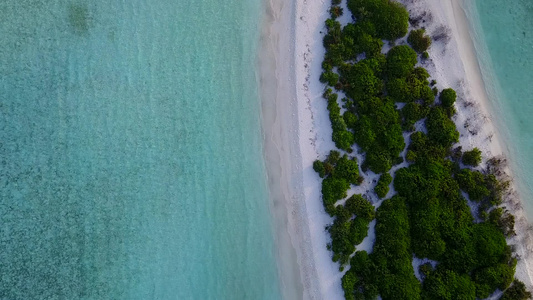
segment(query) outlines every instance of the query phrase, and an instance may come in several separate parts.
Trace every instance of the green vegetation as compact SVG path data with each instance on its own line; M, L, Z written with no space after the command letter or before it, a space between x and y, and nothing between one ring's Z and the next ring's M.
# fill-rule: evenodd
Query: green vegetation
M346 201L345 206L340 205L336 207L335 214L335 222L328 228L332 241L328 247L333 251L333 261L339 261L341 267L349 262L349 257L355 250L355 245L360 244L367 235L369 223L375 218L374 206L360 195L354 195Z
M375 28L375 35L381 39L392 40L405 36L407 34L409 14L402 5L396 2L387 0L348 0L348 8L357 19L360 22L367 22Z
M325 178L322 182L322 196L324 205L328 213L333 216L336 212L335 203L339 200L347 197L347 191L351 184L356 184L360 183L359 168L357 161L348 157L347 155L340 156L339 151L331 151L327 159L323 162L318 160L314 162L313 167L316 172L323 178Z
M418 29L416 30L412 30L409 34L408 38L408 42L415 51L419 53L424 53L431 45L431 39L429 36L425 35L425 29Z
M481 156L481 152L478 148L474 148L473 150L467 151L463 153L462 160L463 164L470 166L478 166L481 162L482 158Z
M380 177L376 186L374 190L378 196L378 197L383 198L386 196L389 191L389 185L392 181L392 177L389 173L385 173L380 176Z
M510 288L507 289L504 293L500 300L524 300L531 299L532 295L529 291L527 291L525 286L524 283L518 280L514 280L513 283Z
M320 80L328 86L323 96L327 101L335 146L349 154L332 151L326 160L314 162L313 167L322 179L322 197L325 209L335 220L327 228L332 239L328 247L333 253L333 260L340 263L341 272L348 263L350 267L341 280L346 299L399 299L469 299L486 298L497 289L506 290L502 299L526 299L531 296L520 282L514 280L516 261L505 238L514 234L514 216L499 206L510 183L500 180L502 160L490 159L484 172L461 167L461 161L468 166L479 166L482 152L475 148L462 154L460 147L452 149L459 139L459 133L452 119L455 112L456 91L448 88L439 93L426 69L417 66L418 53L425 53L432 42L423 29L412 30L408 38L409 45L394 46L386 53L382 55L383 40L393 41L407 34L408 14L404 7L395 1L383 0L348 0L348 7L356 21L343 27L335 19L338 13L332 13L332 18L326 21L327 33L324 38L325 56ZM360 170L381 174L374 190L378 197L386 198L391 182L396 192L390 199L384 200L376 211L371 203L360 195L351 195L342 206L338 201L348 197L347 189L362 182L357 161L350 156L354 142L364 158ZM356 247L367 235L369 224L374 218L376 238L372 253L362 251L354 252ZM421 280L416 279L412 264L413 257L432 259L437 267L428 264L420 266ZM389 172L393 166L403 161L400 155L405 149L408 166L396 170L394 180ZM477 212L482 222L476 222L466 199L479 203ZM415 131L415 123L424 124L427 131ZM340 100L334 90L342 92L347 96ZM341 3L335 1L330 13ZM408 136L407 150L404 135Z

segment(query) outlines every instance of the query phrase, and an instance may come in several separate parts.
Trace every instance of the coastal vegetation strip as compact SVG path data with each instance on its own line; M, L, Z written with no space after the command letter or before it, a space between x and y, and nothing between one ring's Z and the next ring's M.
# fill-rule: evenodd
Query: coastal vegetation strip
M319 80L327 86L323 95L327 103L333 131L332 139L339 150L332 150L325 161L314 161L313 167L322 179L322 198L325 210L335 220L327 228L332 242L326 246L333 252L332 260L339 263L341 272L349 266L342 279L342 285L346 299L429 299L467 299L486 298L497 290L505 291L500 299L527 299L532 296L514 276L517 259L505 238L514 235L514 217L501 206L510 183L502 177L502 159L492 158L481 168L481 151L476 148L464 152L454 145L459 141L459 133L452 119L455 113L456 91L448 88L439 92L435 82L419 62L429 58L428 49L433 41L422 28L414 28L409 32L409 13L400 3L388 0L348 0L347 6L355 21L343 26L336 19L344 13L339 0L333 0L323 42L326 52L322 66L323 72ZM366 172L381 174L373 192L381 199L375 206L361 195L352 195L346 200L349 188L362 183ZM371 253L355 250L367 235L370 222L375 219L376 238ZM413 258L422 259L426 262L414 270ZM354 154L355 149L363 159L359 164ZM400 39L407 35L407 44ZM394 194L389 191L392 184Z

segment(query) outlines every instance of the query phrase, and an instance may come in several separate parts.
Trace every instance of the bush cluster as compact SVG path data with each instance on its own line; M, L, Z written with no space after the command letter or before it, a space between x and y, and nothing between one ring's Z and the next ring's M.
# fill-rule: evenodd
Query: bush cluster
M378 196L378 197L383 198L386 196L389 191L389 186L392 181L392 176L388 173L383 173L380 177L376 186L374 190Z
M334 223L328 229L332 241L329 247L333 253L333 261L340 263L341 268L349 261L349 257L355 250L355 245L360 244L367 235L369 223L375 218L374 206L360 195L354 195L346 201L345 206L339 205L336 209Z
M352 183L354 186L360 182L359 167L355 158L350 158L346 155L341 156L340 152L332 150L325 161L316 160L313 164L314 170L318 173L320 177L325 178L322 182L322 199L327 212L333 216L335 213L335 203L339 200L347 197L347 191Z
M416 30L412 30L409 34L408 38L408 42L415 51L419 53L424 53L431 45L431 39L429 36L425 35L425 29L418 29Z
M462 160L463 164L470 166L478 166L481 162L482 158L481 156L481 152L478 148L474 148L473 150L467 151L463 153Z
M395 40L406 35L407 35L409 15L405 8L400 4L394 1L384 0L348 0L348 8L359 22L369 22L375 30L375 35L381 39L390 40Z

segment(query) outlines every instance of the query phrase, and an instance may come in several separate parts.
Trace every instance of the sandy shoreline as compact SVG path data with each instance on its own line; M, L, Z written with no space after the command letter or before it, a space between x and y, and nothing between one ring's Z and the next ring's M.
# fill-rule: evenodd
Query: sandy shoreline
M261 35L260 70L260 83L262 99L262 116L266 165L272 202L271 207L274 216L275 224L278 266L284 299L322 299L318 285L318 274L311 242L311 233L308 221L313 220L308 217L306 203L303 199L302 159L298 137L301 130L298 121L298 111L300 107L296 95L296 68L297 60L295 54L295 21L297 5L296 1L285 2L280 0L272 0L265 3L265 18Z
M266 161L272 200L271 208L276 222L276 243L278 251L278 261L284 298L289 299L343 299L339 266L331 261L331 254L326 248L329 238L324 227L332 221L324 211L320 197L320 179L312 168L313 160L324 158L334 146L331 140L331 126L325 101L322 97L324 86L319 81L324 53L322 42L325 21L329 16L327 12L331 1L294 0L289 2L270 0L266 5L266 19L263 27L260 58L263 126ZM463 0L427 0L423 1L403 0L413 17L429 11L425 26L429 35L444 30L450 38L434 42L429 51L431 59L422 64L437 82L439 90L450 87L458 92L457 113L454 119L461 134L460 144L465 151L477 147L483 151L485 158L506 154L502 147L493 119L474 44L469 34L469 22L463 9ZM521 245L517 250L522 259L518 263L516 276L531 288L529 249ZM518 228L529 226L520 208L514 210ZM518 229L518 236L510 240L511 245L523 242L529 235ZM372 232L368 232L370 236L357 248L370 250L373 242ZM345 14L339 20L343 25L350 21L350 15L343 0ZM359 193L365 193L366 186L357 188ZM405 38L396 43L405 43Z

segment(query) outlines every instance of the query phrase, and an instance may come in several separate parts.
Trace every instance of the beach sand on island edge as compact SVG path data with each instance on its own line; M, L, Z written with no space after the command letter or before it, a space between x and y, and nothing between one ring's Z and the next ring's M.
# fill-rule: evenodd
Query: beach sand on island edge
M298 106L295 91L295 58L294 54L295 38L294 16L296 5L295 1L267 0L264 3L264 17L262 26L259 57L258 56L260 89L262 105L262 124L264 139L264 152L274 225L279 274L283 298L288 299L322 299L317 290L317 271L309 244L310 236L305 204L302 194L302 164L298 139L298 120L296 116Z
M265 13L261 36L261 44L258 62L261 93L265 159L271 198L271 208L275 222L278 265L283 295L287 299L343 299L343 294L340 284L341 275L338 271L338 266L331 261L331 255L325 247L328 238L325 227L331 220L324 211L320 199L320 180L312 168L312 162L319 157L315 148L310 144L319 134L324 140L322 152L334 148L330 138L331 132L326 106L322 98L323 87L318 80L324 53L321 30L327 17L328 1L309 2L304 0L285 1L277 0L267 0L264 5ZM317 113L321 122L317 125L313 120Z

